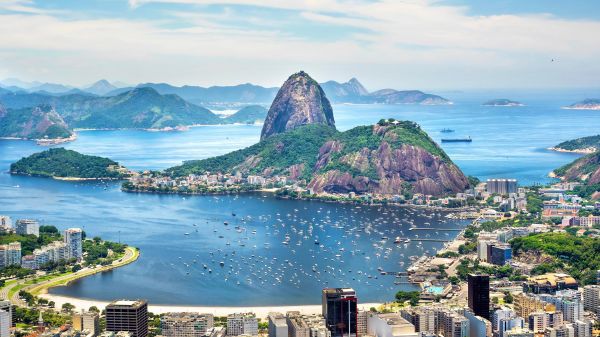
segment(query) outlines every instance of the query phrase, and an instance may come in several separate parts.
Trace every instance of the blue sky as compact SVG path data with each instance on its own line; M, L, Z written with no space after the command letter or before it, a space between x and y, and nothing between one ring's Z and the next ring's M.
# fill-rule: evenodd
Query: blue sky
M596 1L514 0L218 0L0 0L0 31L9 33L0 34L0 78L17 77L21 79L84 85L102 78L130 83L149 82L166 82L174 84L221 85L249 82L277 87L291 72L303 69L321 81L332 79L342 81L356 76L370 89L390 87L401 89L526 88L557 87L598 87L600 50L597 37L600 33L600 3Z

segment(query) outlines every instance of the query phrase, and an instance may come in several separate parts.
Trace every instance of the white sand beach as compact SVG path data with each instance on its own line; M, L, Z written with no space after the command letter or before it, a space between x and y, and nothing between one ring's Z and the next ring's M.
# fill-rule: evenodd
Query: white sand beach
M284 313L288 311L299 311L304 314L321 314L321 305L302 305L280 306L258 306L254 307L232 306L227 307L213 306L190 306L168 305L153 305L149 302L149 311L155 314L159 314L169 312L192 312L211 313L216 316L225 316L232 313L249 312L255 313L258 318L266 319L269 312L280 312ZM69 303L75 306L76 310L87 309L92 306L96 306L102 310L109 302L105 301L78 298L48 294L42 294L39 296L55 302L55 307L59 308L65 303ZM359 303L359 309L367 310L372 307L378 307L382 303Z

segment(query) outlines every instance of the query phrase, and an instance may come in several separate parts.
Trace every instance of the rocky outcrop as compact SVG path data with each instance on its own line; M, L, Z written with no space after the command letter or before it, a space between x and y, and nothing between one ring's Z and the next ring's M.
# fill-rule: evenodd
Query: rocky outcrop
M289 77L280 89L270 108L263 126L261 137L261 141L273 135L283 133L301 126L309 124L322 124L334 127L335 124L332 107L320 85L306 73L302 71Z
M401 194L407 191L432 195L440 195L464 191L468 186L468 180L464 175L454 164L434 155L422 148L416 146L404 144L394 149L387 141L382 141L379 147L375 151L364 147L358 151L347 154L339 158L342 164L349 166L350 170L343 172L339 170L332 170L320 173L313 178L308 187L317 193L321 192L340 193L354 192L356 193ZM339 147L335 142L327 142L321 149L317 162L319 167L325 167L334 152L338 151ZM353 176L350 172L357 172Z

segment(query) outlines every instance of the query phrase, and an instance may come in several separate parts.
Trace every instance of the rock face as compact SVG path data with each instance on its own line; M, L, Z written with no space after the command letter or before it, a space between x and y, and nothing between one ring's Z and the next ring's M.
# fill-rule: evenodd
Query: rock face
M285 132L307 124L322 124L335 127L332 107L324 92L318 83L310 77L307 73L301 71L290 76L280 89L270 108L263 126L261 137L261 141L273 135Z
M569 164L554 171L557 176L569 181L582 181L589 185L600 184L600 151L592 154L582 157Z

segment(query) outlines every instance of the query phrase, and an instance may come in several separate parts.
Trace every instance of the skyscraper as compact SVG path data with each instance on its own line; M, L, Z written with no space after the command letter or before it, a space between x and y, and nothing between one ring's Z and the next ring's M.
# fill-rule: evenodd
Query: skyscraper
M83 231L79 228L71 228L64 231L64 241L67 247L69 258L74 258L81 261L83 255L82 250Z
M489 288L489 275L468 274L468 303L469 307L475 315L482 317L488 320L490 319L489 309L490 305Z
M125 300L121 300L110 303L106 308L106 330L113 332L126 331L130 333L132 337L147 337L148 333L148 323L147 302L142 300L131 301Z
M326 325L331 332L333 337L356 337L358 328L357 323L357 298L354 289L348 288L327 288L322 290L322 313L325 319Z
M0 301L0 337L10 337L11 333L10 334L10 329L12 325L12 307L10 301Z

